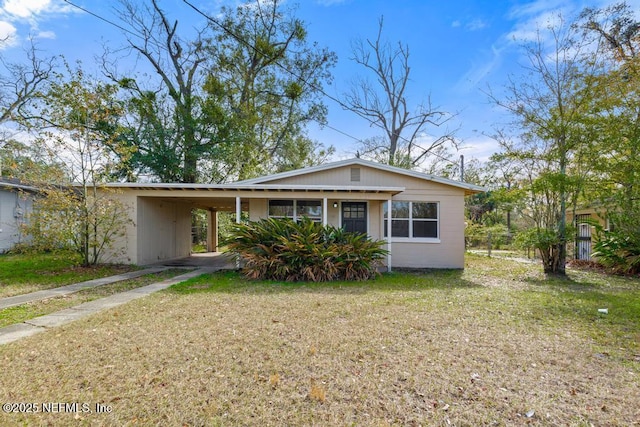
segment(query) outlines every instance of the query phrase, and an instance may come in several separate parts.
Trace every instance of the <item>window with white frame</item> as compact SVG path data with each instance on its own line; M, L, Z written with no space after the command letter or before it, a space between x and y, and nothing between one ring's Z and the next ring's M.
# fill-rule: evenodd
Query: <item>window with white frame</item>
M393 201L391 212L391 235L395 238L424 239L435 239L439 238L439 205L437 202ZM387 202L383 204L384 214L384 236L387 237L388 233L388 213Z
M296 221L303 217L307 217L315 222L322 222L322 202L319 200L269 200L268 216L272 218L290 218Z

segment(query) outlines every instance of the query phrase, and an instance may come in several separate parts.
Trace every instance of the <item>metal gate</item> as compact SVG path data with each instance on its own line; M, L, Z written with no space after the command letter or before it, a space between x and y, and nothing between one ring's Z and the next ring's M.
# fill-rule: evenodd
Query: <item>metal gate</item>
M576 242L576 259L583 260L591 260L591 225L589 222L591 215L589 214L580 214L576 216L576 225L577 229Z

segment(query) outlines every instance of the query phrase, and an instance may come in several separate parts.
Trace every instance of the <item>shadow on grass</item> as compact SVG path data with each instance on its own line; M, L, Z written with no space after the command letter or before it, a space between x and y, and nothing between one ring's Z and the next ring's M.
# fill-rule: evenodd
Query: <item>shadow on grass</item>
M474 283L462 278L463 270L423 270L418 272L405 271L399 272L385 273L374 279L366 281L305 282L263 281L254 281L246 279L238 271L221 271L200 276L170 287L166 292L181 294L208 293L214 292L225 293L240 293L244 292L259 293L271 293L312 292L365 293L369 291L416 291L428 289L451 289L480 287Z
M640 287L633 286L636 282L623 278L606 276L590 277L582 277L573 274L566 276L558 276L550 275L542 279L526 278L526 282L532 285L531 290L525 291L531 301L539 302L531 305L537 307L538 315L542 317L555 319L572 318L591 324L594 330L606 325L617 326L609 330L623 335L640 329ZM613 286L607 282L614 282Z
M638 277L612 275L601 272L587 272L578 270L574 270L565 275L559 275L547 274L542 278L526 277L524 281L533 286L561 292L598 292L609 293L633 291L640 291L640 281Z

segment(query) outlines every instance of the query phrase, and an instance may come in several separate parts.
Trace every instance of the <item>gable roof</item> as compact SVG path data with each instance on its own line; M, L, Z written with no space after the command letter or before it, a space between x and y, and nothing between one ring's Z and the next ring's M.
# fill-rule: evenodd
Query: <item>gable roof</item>
M379 163L358 158L353 158L319 165L265 176L236 182L235 184L265 184L275 180L299 176L317 172L324 171L347 166L363 166L397 174L464 189L465 195L469 195L487 191L483 187L468 183L453 180L428 174Z

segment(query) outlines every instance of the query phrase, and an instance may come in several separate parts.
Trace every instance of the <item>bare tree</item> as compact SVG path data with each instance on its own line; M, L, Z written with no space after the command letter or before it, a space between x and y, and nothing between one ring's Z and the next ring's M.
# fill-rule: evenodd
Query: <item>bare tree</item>
M26 50L26 60L24 63L10 62L0 53L0 124L16 120L24 115L24 109L28 104L38 93L38 92L49 79L54 68L55 62L55 58L42 59L38 56L36 46L32 43Z
M383 18L380 18L376 40L357 40L352 45L353 60L375 76L374 82L365 78L358 78L353 81L351 91L344 95L345 108L355 113L384 132L384 136L371 138L363 147L362 155L390 164L410 168L417 166L430 154L439 148L450 144L457 146L452 132L447 132L442 136L434 138L420 138L428 126L440 127L451 119L451 115L432 106L430 98L418 106L416 111L412 111L407 98L407 89L410 82L409 47L399 42L396 47L382 40Z

